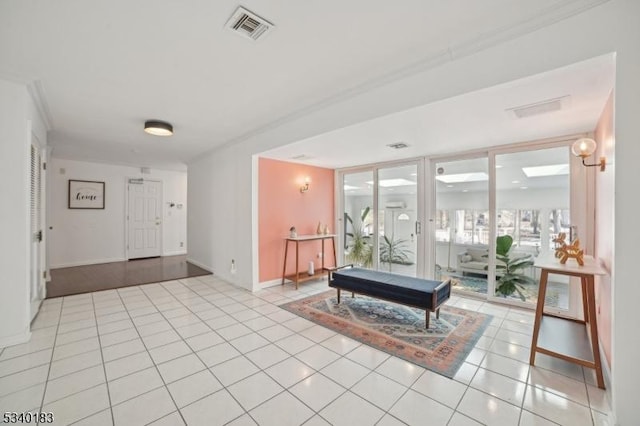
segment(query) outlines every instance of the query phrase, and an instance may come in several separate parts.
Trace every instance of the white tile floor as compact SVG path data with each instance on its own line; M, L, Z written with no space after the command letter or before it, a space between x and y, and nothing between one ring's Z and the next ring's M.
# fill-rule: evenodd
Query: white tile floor
M593 371L539 354L536 368L530 368L527 362L534 313L454 296L448 304L494 314L493 321L452 380L352 340L278 308L280 304L326 290L326 282L308 283L298 290L278 286L253 294L210 276L46 300L33 325L33 337L29 343L0 349L0 412L53 411L56 425L254 425L343 425L523 425L607 425L609 407L605 393L596 387Z

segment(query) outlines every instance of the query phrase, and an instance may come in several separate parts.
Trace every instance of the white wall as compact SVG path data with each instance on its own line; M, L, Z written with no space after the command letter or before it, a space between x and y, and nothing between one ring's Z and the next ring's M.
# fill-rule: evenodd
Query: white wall
M257 262L252 253L254 242L251 234L256 216L252 210L253 190L252 155L268 149L371 118L550 70L611 52L617 52L616 101L615 234L613 238L616 257L613 267L615 316L614 320L613 405L619 424L626 426L636 423L635 390L640 379L637 361L640 344L634 321L640 296L640 286L635 285L637 248L637 222L638 200L637 193L638 169L636 163L640 155L640 146L637 142L637 118L640 114L640 49L638 45L640 38L640 2L633 0L613 0L578 15L473 54L457 57L458 52L451 51L452 61L434 68L409 72L403 77L349 98L299 116L249 135L241 142L214 151L190 163L189 199L192 200L189 221L190 257L211 267L215 272L226 278L231 255L235 258L240 268L235 282L251 289ZM452 140L452 151L479 147L480 142L474 146L456 146Z
M254 250L252 238L253 226L253 218L252 202L258 187L253 188L253 158L247 151L243 152L234 147L225 147L213 155L206 156L189 166L188 193L189 212L187 226L190 244L188 257L190 261L224 278L248 289L252 289L254 281L257 287L257 267L253 269ZM236 263L237 273L232 275L230 271L232 259Z
M48 210L48 225L53 228L48 231L50 254L50 264L52 268L118 261L126 260L125 228L126 224L126 187L128 178L142 177L163 182L163 234L162 255L185 254L187 245L186 234L187 200L187 172L152 169L150 174L142 174L138 168L52 158L49 163L48 172L50 194ZM105 210L80 210L68 209L68 179L105 181ZM168 201L184 204L182 209L169 208Z
M35 133L42 143L46 145L46 129L25 86L0 80L0 192L2 196L4 208L0 209L0 233L2 240L0 247L0 320L0 347L23 342L30 338L30 284L29 280L30 250L29 244L30 238L29 207L30 157L29 148L31 141L31 133Z

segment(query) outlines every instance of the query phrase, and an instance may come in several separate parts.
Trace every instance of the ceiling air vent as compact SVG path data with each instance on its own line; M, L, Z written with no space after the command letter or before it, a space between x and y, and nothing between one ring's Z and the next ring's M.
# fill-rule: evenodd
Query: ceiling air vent
M407 148L409 145L403 142L399 142L395 143L389 144L387 146L394 149L400 149Z
M241 36L255 40L261 38L269 31L274 28L274 25L265 19L242 7L238 7L226 24L226 28Z
M567 95L562 97L550 99L535 103L516 107L507 109L506 111L511 112L518 118L525 118L562 110L566 107L570 99L570 95Z

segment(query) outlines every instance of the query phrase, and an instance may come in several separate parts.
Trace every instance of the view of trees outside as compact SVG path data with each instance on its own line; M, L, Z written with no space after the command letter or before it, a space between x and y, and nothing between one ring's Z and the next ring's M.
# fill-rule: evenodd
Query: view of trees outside
M485 210L462 210L437 210L436 215L436 240L442 242L448 242L453 232L455 244L489 244L489 212ZM497 236L510 235L514 240L514 245L521 247L525 246L538 247L542 246L541 233L543 211L539 210L526 209L520 210L516 209L504 210L498 210L496 221ZM561 232L568 233L570 225L569 218L569 210L563 209L551 209L548 214L549 238L546 244L550 249L554 247L552 240Z

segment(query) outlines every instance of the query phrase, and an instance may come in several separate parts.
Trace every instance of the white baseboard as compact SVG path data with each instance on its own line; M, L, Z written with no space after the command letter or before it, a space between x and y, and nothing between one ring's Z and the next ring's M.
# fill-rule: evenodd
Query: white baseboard
M16 335L0 338L0 348L16 345L28 342L31 337L31 333L28 329L21 333Z
M178 250L176 251L169 251L163 252L162 256L171 256L182 255L186 255L188 251L184 250Z
M187 262L191 263L195 265L212 273L214 273L214 271L212 267L199 262L187 257Z
M275 279L267 281L259 282L258 287L259 285L259 289L267 288L276 286L281 284L282 283L282 279L280 278L276 278L278 279Z
M600 340L599 347L603 377L605 384L605 395L608 401L610 407L613 407L612 400L612 388L611 371L604 352L602 343ZM614 419L613 411L608 413L610 419ZM616 424L615 422L611 424Z
M108 263L119 262L126 261L127 259L120 257L115 258L95 259L89 260L63 263L50 265L50 269L51 269L80 266Z

